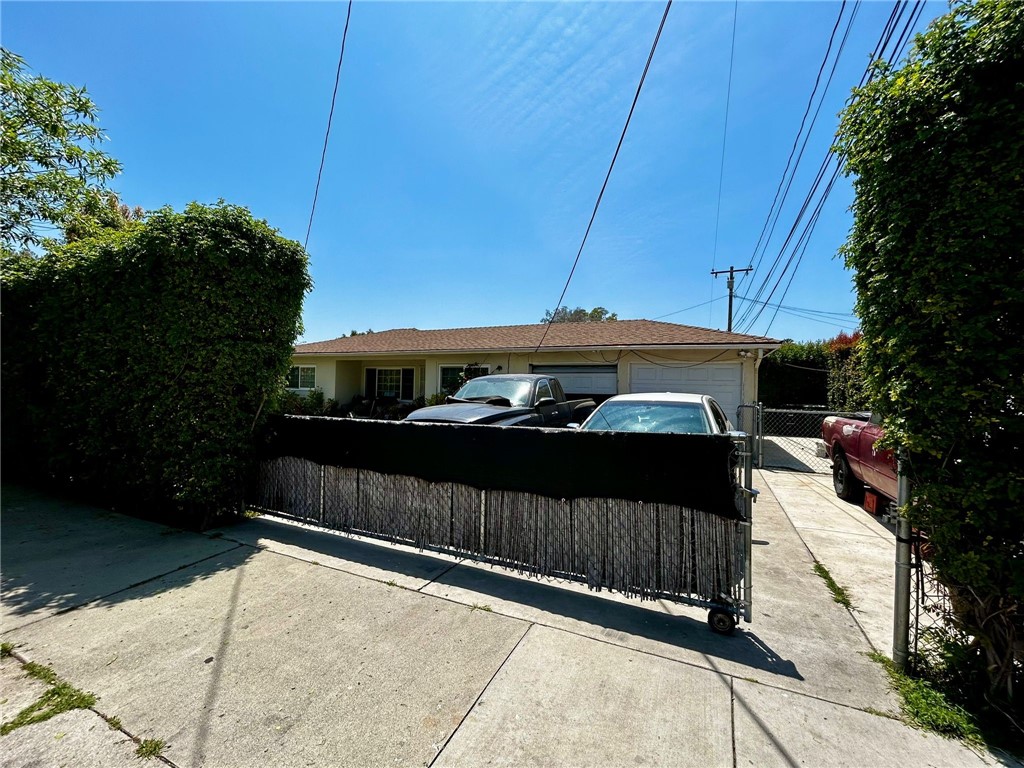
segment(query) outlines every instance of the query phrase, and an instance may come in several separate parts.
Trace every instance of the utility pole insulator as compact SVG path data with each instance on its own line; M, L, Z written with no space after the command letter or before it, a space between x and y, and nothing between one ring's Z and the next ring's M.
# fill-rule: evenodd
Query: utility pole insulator
M742 269L737 269L731 265L728 270L711 270L711 275L716 277L721 274L728 274L727 286L729 294L728 303L728 325L727 330L732 333L733 302L733 298L735 282L735 274L753 272L753 266Z

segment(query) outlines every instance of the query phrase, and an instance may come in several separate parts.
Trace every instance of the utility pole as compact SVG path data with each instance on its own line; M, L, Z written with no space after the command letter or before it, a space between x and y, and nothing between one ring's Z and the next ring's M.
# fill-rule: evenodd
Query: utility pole
M753 271L753 267L749 266L744 269L737 269L732 266L727 270L712 270L711 274L717 278L718 274L729 274L727 285L729 293L728 304L728 331L732 332L733 303L733 299L736 273L747 273Z

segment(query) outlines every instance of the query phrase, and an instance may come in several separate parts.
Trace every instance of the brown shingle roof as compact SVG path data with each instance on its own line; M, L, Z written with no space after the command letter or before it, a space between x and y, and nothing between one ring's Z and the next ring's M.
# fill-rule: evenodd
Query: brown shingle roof
M397 329L296 345L295 354L352 354L502 351L532 351L543 338L542 350L605 347L613 348L678 346L697 347L714 345L761 346L778 346L781 342L770 338L648 320L619 320L606 322L553 323L545 336L545 324L502 326L433 330Z

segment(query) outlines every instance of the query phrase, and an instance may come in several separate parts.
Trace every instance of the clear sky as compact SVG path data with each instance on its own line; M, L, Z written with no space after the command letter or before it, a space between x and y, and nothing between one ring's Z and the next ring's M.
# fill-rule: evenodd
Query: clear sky
M663 11L663 2L571 3L385 2L356 1L353 10L319 199L308 247L315 287L304 303L305 341L334 338L355 329L441 328L538 322L556 302L571 268L621 132ZM125 168L112 184L126 203L148 209L222 200L247 207L290 239L305 240L345 19L346 3L126 2L84 3L8 2L0 4L1 44L24 57L29 67L48 78L85 86L98 106L108 150ZM620 316L726 328L726 280L711 278L710 270L750 265L840 9L840 2L677 2L672 8L619 157L564 305L607 308ZM849 180L840 179L826 204L779 313L766 310L747 332L805 341L856 329L851 281L836 253L851 226ZM737 295L751 297L774 260L833 138L839 110L863 72L893 5L889 0L850 1L845 16L858 11L761 270L739 284ZM917 29L947 9L944 2L928 2ZM725 127L734 10L736 27L727 131ZM789 307L837 314L799 317ZM771 301L777 304L791 272ZM734 317L749 304L738 298Z

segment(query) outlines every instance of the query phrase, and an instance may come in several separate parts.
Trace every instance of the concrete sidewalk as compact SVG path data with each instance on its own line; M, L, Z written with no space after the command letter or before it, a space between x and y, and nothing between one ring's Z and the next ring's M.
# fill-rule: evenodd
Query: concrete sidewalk
M526 578L495 568L261 518L205 535L186 533L9 488L2 495L2 637L17 653L1 664L5 722L38 693L20 671L21 659L50 665L61 678L99 697L92 710L75 710L0 737L0 765L138 765L135 739L163 739L163 758L176 766L344 766L409 765L734 766L744 765L969 766L1016 764L907 727L896 719L898 707L880 667L865 656L871 649L888 650L891 612L892 536L872 518L822 492L812 475L760 473L754 533L754 621L727 639L709 632L702 610L661 602L640 602L570 584ZM837 605L811 567L816 556L853 595L854 614ZM121 726L112 730L100 714Z

